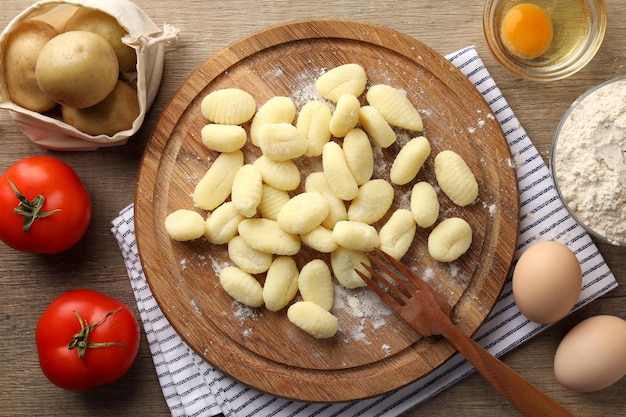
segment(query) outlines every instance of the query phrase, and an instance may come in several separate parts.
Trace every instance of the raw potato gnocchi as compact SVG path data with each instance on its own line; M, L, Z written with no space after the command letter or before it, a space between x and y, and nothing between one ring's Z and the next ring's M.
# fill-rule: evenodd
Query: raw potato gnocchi
M262 179L261 174L256 166L249 164L244 164L237 172L233 181L231 195L231 201L239 213L248 218L252 217L257 213L257 208L260 202L262 193Z
M400 259L406 254L412 243L416 232L416 224L413 215L410 210L402 209L398 209L393 213L389 219L381 228L379 233L380 241L380 249L396 259Z
M237 235L240 222L244 220L245 218L235 207L231 200L221 205L209 214L205 222L205 238L211 243L219 245L228 243L230 239Z
M305 153L306 157L320 156L325 143L329 142L331 138L330 125L330 121L332 117L331 111L325 103L315 100L306 103L301 109L296 123L296 127L307 140L307 149Z
M436 260L442 262L451 262L457 259L469 249L472 241L472 230L470 225L463 219L456 217L444 220L435 227L429 235L428 240L428 251L431 257Z
M478 184L471 170L462 157L450 150L446 150L439 153L435 158L435 173L437 181L442 190L450 199L454 203L459 206L463 207L472 203L476 200L478 193Z
M253 97L247 92L237 88L227 88L214 91L205 96L201 103L201 113L209 121L220 124L233 125L240 125L245 123L251 119L256 111L256 103Z
M362 129L355 128L348 132L344 138L342 147L347 165L355 180L358 185L362 185L371 179L374 169L374 158L370 140L366 133Z
M334 301L334 286L330 269L324 260L314 259L303 266L298 277L298 288L302 297L303 301L309 301L318 305L327 311L331 311Z
M301 240L305 245L322 253L330 253L337 249L338 245L333 236L332 230L320 225L310 231L300 235Z
M344 137L347 133L355 127L359 119L360 103L358 99L354 95L348 94L344 94L338 98L336 108L332 115L329 125L330 133L336 137L340 138Z
M262 184L262 193L260 202L258 208L260 215L264 218L271 220L277 220L278 214L284 205L289 201L290 197L287 191L279 189L267 184Z
M280 227L277 221L260 218L243 219L239 224L238 229L239 234L247 244L259 251L279 255L295 255L300 251L301 245L300 239L297 235L286 232Z
M366 223L355 221L340 221L335 226L333 230L333 237L339 246L352 250L365 252L370 251L379 246L380 241L378 233L374 227Z
M203 144L210 149L219 152L233 152L242 148L245 144L247 140L247 134L244 128L238 125L208 124L201 129L201 135Z
M277 96L270 99L258 110L253 119L250 128L250 140L255 146L259 146L258 133L261 126L268 123L292 123L295 118L296 112L295 104L291 98L282 96Z
M382 148L387 148L395 142L397 138L396 134L392 128L382 115L379 110L372 106L364 106L360 108L359 118L360 124L374 142Z
M380 179L374 179L367 182L360 187L357 195L352 201L348 209L348 220L372 224L381 219L388 211L392 205L395 193L393 187L386 180Z
M252 307L258 307L262 306L264 302L263 297L263 290L261 284L257 281L255 277L234 266L227 266L220 271L219 280L222 287L231 297L243 304Z
M358 193L358 185L347 164L344 152L339 144L335 142L328 142L323 148L322 159L323 171L329 186L336 196L343 200L348 201L354 199Z
M268 310L276 312L287 306L295 296L298 290L298 279L299 273L295 262L292 257L284 256L280 256L273 261L268 270L262 292L265 305Z
M292 124L283 122L284 123L268 123L261 126L258 131L258 142L264 156L273 161L284 161L294 159L304 155L308 147L306 139L296 127Z
M431 147L429 142L423 135L412 139L403 146L396 156L390 170L390 179L392 183L399 185L404 185L414 180L418 173L429 156L431 152Z
M289 321L312 336L318 339L322 339L329 338L335 335L338 329L338 319L328 311L313 302L305 301L298 301L289 307L287 314Z
M361 251L348 249L340 246L330 254L332 271L339 283L345 288L352 289L366 286L366 284L362 279L355 271L357 269L367 277L371 277L371 273L363 267L363 264L371 267L371 263L365 253Z
M410 209L398 208L389 213L396 196L394 185L402 186L413 182L432 151L425 136L416 136L401 147L389 169L389 181L375 177L375 156L398 141L395 128L422 132L422 118L403 91L384 84L372 85L365 94L366 105L360 105L367 83L366 71L358 64L346 64L330 70L318 78L316 87L321 96L335 104L334 108L324 101L310 100L298 110L292 98L283 96L273 97L257 110L253 97L243 90L231 87L206 95L201 104L202 115L210 122L201 129L202 142L209 149L220 153L195 188L192 198L194 205L208 211L205 221L198 212L181 210L170 215L168 232L174 240L196 239L204 235L211 244L227 244L228 256L234 265L223 268L219 275L221 286L235 300L252 307L266 306L268 311L278 311L288 306L287 317L295 325L317 338L331 338L338 330L338 318L331 314L334 298L333 275L342 287L353 289L367 285L355 271L372 276L362 265L371 265L366 253L378 247L398 260L411 248L418 227L432 227L441 213L437 192L428 182L417 182L410 191ZM470 204L477 196L477 183L466 163L451 151L443 151L435 159L436 178L443 192L458 206ZM428 236L428 252L433 259L451 263L468 250L472 241L472 229L462 218L449 218L437 225ZM330 254L330 265L321 259L312 259L298 272L295 256L303 244L319 253ZM261 155L245 163L242 150L249 136L242 124L250 122L249 135L251 143L260 149ZM300 165L311 169L302 188ZM293 161L303 156L320 158L298 165ZM253 274L266 274L260 283ZM293 302L299 290L302 301Z
M413 131L423 131L423 123L421 117L410 101L400 90L385 84L378 84L369 88L366 94L366 98L369 104L378 110L390 125Z
M320 223L327 228L332 229L339 220L347 220L347 210L344 202L333 192L328 183L325 174L321 172L313 172L306 177L305 184L305 192L318 192L325 198L329 206L329 215Z
M329 215L329 205L325 198L318 192L304 192L293 197L284 205L278 214L277 222L284 231L295 234L300 234L309 232L319 225Z
M410 204L411 211L418 226L425 228L433 225L439 217L440 206L437 194L434 188L429 182L422 181L415 184L412 189Z
M204 235L205 227L205 219L197 212L185 209L179 209L169 214L165 220L165 228L168 234L173 240L180 241L186 241L198 239Z
M273 255L259 251L251 247L239 236L235 236L228 241L228 250L229 258L242 270L251 274L259 274L267 271L269 268L273 260Z
M299 169L292 160L278 161L273 161L264 155L262 155L254 161L253 165L257 167L261 173L263 181L267 184L281 190L290 191L295 190L299 185L301 181L301 174Z
M244 165L244 157L242 151L238 150L230 153L222 153L217 157L201 180L197 184L193 193L193 202L198 207L207 210L212 210L219 206L230 196L234 179L238 171Z
M336 103L343 94L349 94L358 97L363 93L367 82L367 77L364 69L359 64L344 64L328 71L318 78L315 85L318 92L325 98Z

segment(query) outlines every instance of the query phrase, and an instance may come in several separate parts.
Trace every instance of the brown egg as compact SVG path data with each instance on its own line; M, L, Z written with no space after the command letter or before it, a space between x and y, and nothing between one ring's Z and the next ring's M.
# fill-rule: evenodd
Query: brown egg
M626 321L618 317L606 315L601 315L586 319L570 330L560 343L555 355L554 368L556 378L562 385L569 389L580 392L589 392L601 390L617 382L626 375Z
M554 323L567 315L575 304L580 294L582 285L582 273L580 264L574 253L566 246L560 243L551 241L545 241L533 245L523 253L514 269L512 285L514 298L521 312L529 319L535 322L543 324Z

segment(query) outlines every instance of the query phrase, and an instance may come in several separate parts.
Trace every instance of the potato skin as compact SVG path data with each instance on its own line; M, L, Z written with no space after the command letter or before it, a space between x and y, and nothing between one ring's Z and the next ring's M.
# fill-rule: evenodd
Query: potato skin
M99 35L85 31L71 31L60 34L52 39L42 48L36 63L35 73L39 87L47 94L60 104L77 108L84 108L92 106L105 99L111 92L115 86L119 76L119 65L117 57L113 48L108 41Z
M113 16L109 15L102 11L90 8L82 7L76 11L68 21L65 27L65 31L70 31L79 30L92 32L101 36L111 44L117 56L119 63L119 72L125 72L134 70L137 60L136 51L132 48L122 42L122 38L127 35L127 31L123 28Z
M106 99L91 107L82 109L78 109L67 106L62 106L62 115L65 123L73 126L84 133L91 135L98 135L102 134L112 136L117 133L131 128L133 122L138 116L140 112L137 94L135 90L130 86L122 81L118 81L114 89Z
M53 99L40 90L36 79L35 72L37 59L41 50L48 41L58 35L56 29L48 23L38 20L26 20L9 35L4 52L4 75L9 96L12 102L26 109L37 112L44 112L53 108L57 104Z

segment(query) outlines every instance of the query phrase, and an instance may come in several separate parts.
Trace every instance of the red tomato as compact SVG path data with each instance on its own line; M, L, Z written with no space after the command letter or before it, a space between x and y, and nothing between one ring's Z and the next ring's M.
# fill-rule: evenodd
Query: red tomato
M40 365L43 372L52 383L67 390L80 391L115 381L127 373L135 359L138 351L140 336L139 326L133 313L124 303L98 292L84 289L69 291L56 298L46 309L40 317L35 333Z
M71 167L58 159L47 156L33 156L21 160L12 165L0 178L0 239L7 245L19 251L49 254L65 251L78 242L86 231L91 220L92 208L90 197L79 177Z

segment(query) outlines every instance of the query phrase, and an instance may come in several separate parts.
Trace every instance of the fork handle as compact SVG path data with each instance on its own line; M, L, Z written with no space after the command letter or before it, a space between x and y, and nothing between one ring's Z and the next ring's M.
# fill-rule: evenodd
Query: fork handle
M517 373L487 351L450 322L450 324L441 326L441 333L474 367L480 374L525 416L530 417L549 417L574 416L568 411Z

